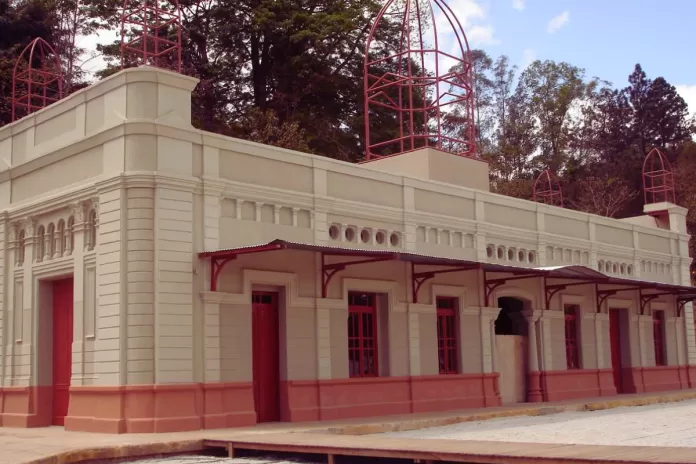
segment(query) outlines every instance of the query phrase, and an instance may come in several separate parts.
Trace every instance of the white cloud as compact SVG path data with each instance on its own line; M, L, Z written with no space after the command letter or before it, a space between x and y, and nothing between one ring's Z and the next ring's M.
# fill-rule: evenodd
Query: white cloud
M557 31L563 27L569 20L570 15L568 9L559 15L551 19L548 24L548 32L553 33Z
M692 85L675 85L676 89L679 94L685 101L687 103L690 116L696 115L696 84Z
M525 68L530 65L530 64L536 60L536 52L532 49L525 49L523 53L523 68Z
M489 23L486 11L479 0L449 0L446 3L461 25L468 40L472 46L481 45L485 44L490 45L500 43L494 36L494 28ZM444 35L448 35L452 28L447 18L439 8L435 8L436 21L437 29Z
M513 8L520 11L525 9L525 1L523 0L513 0L512 3Z
M499 40L494 38L494 28L490 25L478 25L471 27L465 32L468 40L472 46L483 45L491 45L498 44Z
M467 27L477 20L482 20L486 18L486 13L482 5L476 0L450 0L446 3L459 21L466 32ZM444 16L438 8L436 8L436 13L438 21L441 25L451 27Z

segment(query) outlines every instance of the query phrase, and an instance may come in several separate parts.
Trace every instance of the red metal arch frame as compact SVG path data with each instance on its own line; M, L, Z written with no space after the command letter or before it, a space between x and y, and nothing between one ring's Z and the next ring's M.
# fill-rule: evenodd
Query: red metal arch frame
M121 68L126 67L131 61L137 61L139 64L174 70L178 72L182 71L182 59L181 14L178 0L124 0L121 21ZM132 38L126 38L129 33L133 34Z
M452 152L461 156L476 156L475 142L473 69L469 45L460 22L445 0L387 0L373 23L365 47L364 70L364 104L366 160L411 151L428 146ZM398 136L375 142L371 130L371 112L378 109L385 111L397 120ZM388 18L401 23L398 51L385 50L385 44L375 38L382 22ZM456 105L464 109L458 116L463 119L464 134L447 135L443 126L445 113ZM440 50L438 18L454 32L450 40L455 50L451 53ZM441 60L448 60L453 65L447 70L441 69ZM434 59L434 73L428 72L427 67L432 55ZM428 43L428 31L432 31L432 43ZM387 67L380 71L370 72L379 67ZM420 103L416 101L420 91L422 99ZM387 153L375 153L380 149L386 149ZM382 54L375 57L376 53L370 53L371 49Z
M63 98L63 75L60 60L54 49L42 38L36 38L25 47L15 62L12 78L11 119L14 121L50 105Z
M646 157L643 164L642 173L644 196L644 200L645 204L664 202L676 203L676 199L673 172L668 159L659 149L653 148Z
M548 170L544 170L536 179L533 186L533 201L543 203L550 205L562 207L564 206L563 193L558 178Z

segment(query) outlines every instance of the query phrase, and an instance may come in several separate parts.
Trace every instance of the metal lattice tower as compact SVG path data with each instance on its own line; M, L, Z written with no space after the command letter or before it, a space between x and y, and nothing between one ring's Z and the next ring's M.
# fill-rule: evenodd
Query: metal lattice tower
M414 150L428 146L437 148L463 156L476 157L473 76L471 54L461 23L444 0L387 0L373 23L366 45L364 67L365 143L367 160ZM383 36L389 36L391 26L401 26L396 48L387 45ZM396 134L380 134L384 127L398 127ZM451 122L446 128L446 116ZM443 35L444 30L454 35Z
M182 67L181 52L181 20L179 4L177 0L124 0L121 21L121 68L136 65L147 65L181 72Z
M555 206L564 207L563 195L559 180L556 176L547 169L540 174L535 181L533 187L533 201Z
M44 40L40 38L36 38L25 47L17 59L13 70L11 103L12 121L19 119L45 107L63 98L63 75L60 60L54 49Z
M643 181L644 198L645 204L664 202L676 203L673 172L670 163L666 157L659 149L655 148L649 152L644 161L642 173Z

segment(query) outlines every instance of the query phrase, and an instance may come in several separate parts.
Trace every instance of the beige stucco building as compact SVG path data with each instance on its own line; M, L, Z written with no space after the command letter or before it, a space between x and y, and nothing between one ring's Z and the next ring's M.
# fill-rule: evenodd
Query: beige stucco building
M0 130L0 423L5 426L44 426L63 423L68 429L111 432L173 431L246 425L264 421L303 421L415 412L689 388L696 382L696 361L685 209L669 203L646 205L646 216L616 220L489 193L487 164L429 149L357 165L206 133L190 126L191 93L198 81L172 72L145 67L125 70Z

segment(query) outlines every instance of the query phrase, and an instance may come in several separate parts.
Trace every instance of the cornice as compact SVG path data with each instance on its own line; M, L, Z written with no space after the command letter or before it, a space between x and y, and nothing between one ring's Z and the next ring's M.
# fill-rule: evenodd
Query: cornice
M155 187L164 187L172 190L176 190L188 193L194 193L200 185L200 180L192 177L178 176L170 174L155 173L154 175ZM126 175L130 178L130 173Z
M218 178L214 178L209 176L201 176L201 183L202 193L206 194L222 196L224 192L227 187L227 183L222 180Z
M92 267L96 266L96 251L92 250L83 255L83 261L84 265L88 267Z
M74 266L74 260L72 256L68 256L54 259L32 264L32 275L35 276L54 275L63 272L72 270Z
M38 216L59 210L69 208L70 205L86 201L96 194L95 181L91 180L75 187L71 190L62 190L57 192L53 192L52 196L47 195L33 198L30 202L24 202L9 208L5 211L10 221L20 221L27 217L34 216Z

